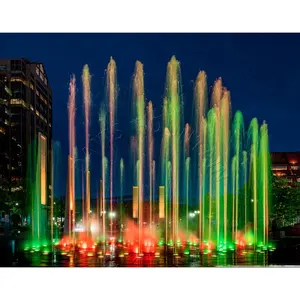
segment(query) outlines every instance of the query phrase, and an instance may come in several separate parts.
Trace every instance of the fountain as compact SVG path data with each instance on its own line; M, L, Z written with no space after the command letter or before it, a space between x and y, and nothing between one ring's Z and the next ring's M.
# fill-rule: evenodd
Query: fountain
M108 64L106 74L106 102L100 105L99 122L101 140L99 150L101 157L101 176L99 180L96 216L95 220L91 217L90 176L89 132L91 97L91 78L88 65L84 66L82 77L85 124L85 167L82 171L82 217L85 232L84 236L75 232L76 214L80 209L75 206L75 191L81 175L75 172L75 76L71 77L69 93L69 146L66 218L63 242L59 244L67 254L69 248L101 257L120 255L121 258L133 252L140 260L147 253L156 257L172 255L175 260L181 257L214 253L221 254L230 251L260 251L273 249L268 240L269 231L270 189L270 161L268 145L268 130L266 122L260 126L255 118L250 122L249 129L245 126L242 113L238 110L232 117L230 92L223 86L222 79L218 78L213 85L210 104L208 97L207 77L205 71L200 71L194 84L194 99L193 122L184 122L179 61L173 56L167 66L165 93L162 108L162 117L161 140L154 143L154 128L155 119L153 102L146 100L144 88L144 71L142 62L136 61L132 87L132 120L133 128L130 151L131 161L125 161L123 153L126 149L121 149L121 158L115 150L118 144L115 137L117 118L116 114L118 91L116 62L111 58ZM41 211L35 207L40 194L33 193L33 236L35 240L43 238L38 225L41 219ZM131 209L126 208L124 194L129 171L133 180ZM39 148L36 167L40 169L42 148ZM35 174L35 186L39 187L41 171ZM160 157L155 156L155 146L161 144ZM66 246L66 238L69 238L69 247ZM113 200L119 195L118 202ZM106 153L106 144L110 150Z

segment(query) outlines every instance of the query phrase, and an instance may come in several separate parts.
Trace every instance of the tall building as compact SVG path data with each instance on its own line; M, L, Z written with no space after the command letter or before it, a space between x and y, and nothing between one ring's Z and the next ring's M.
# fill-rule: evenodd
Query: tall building
M292 184L296 182L300 182L300 152L272 152L271 154L272 168L273 175L280 177L286 178L290 184Z
M0 59L0 182L8 182L10 185L9 189L11 193L20 190L25 189L27 196L30 186L26 182L26 177L28 173L28 160L29 150L35 142L41 152L40 158L41 176L41 184L43 188L41 195L43 203L50 203L46 200L51 196L51 164L52 132L52 91L43 64L38 62L31 62L26 59ZM26 196L25 207L29 207L28 205L30 200Z

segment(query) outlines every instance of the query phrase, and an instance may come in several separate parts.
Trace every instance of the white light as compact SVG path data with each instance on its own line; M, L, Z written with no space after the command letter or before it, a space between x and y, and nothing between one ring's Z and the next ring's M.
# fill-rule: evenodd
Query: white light
M92 224L90 228L90 229L92 233L97 232L97 225L96 224Z
M252 200L251 198L251 202L254 202L253 198Z
M17 206L20 204L16 203L16 207Z
M84 231L84 227L82 225L78 224L76 224L76 226L74 230L76 232L83 232Z
M195 213L189 213L189 215L191 218L195 217Z
M109 214L109 218L110 217L112 218L116 216L116 213L114 212L110 212Z

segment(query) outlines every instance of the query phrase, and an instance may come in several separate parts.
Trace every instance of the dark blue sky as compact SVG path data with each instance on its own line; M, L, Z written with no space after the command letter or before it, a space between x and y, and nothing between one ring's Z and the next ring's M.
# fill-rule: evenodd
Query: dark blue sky
M167 63L173 54L181 62L182 82L186 110L191 107L193 82L201 69L207 72L209 86L217 77L221 76L225 85L231 92L233 110L241 109L247 126L251 117L257 117L261 123L265 119L269 125L270 151L300 151L299 117L300 107L299 91L300 77L300 35L296 34L1 34L0 58L25 57L33 61L39 61L44 64L53 93L53 139L61 142L63 155L67 155L68 148L67 135L67 120L68 82L72 73L76 74L78 87L77 104L77 132L79 148L79 155L83 158L83 140L84 126L82 116L82 101L80 77L83 65L88 63L92 76L92 120L91 137L96 136L99 131L98 119L99 105L104 97L104 71L111 55L116 59L120 90L119 105L119 118L123 136L130 136L130 126L122 123L130 111L131 95L130 89L135 60L139 60L144 64L145 78L145 92L147 99L153 101L157 116L160 115L164 88ZM99 155L95 153L92 157L95 163ZM97 143L90 147L97 149ZM186 111L186 116L190 114Z

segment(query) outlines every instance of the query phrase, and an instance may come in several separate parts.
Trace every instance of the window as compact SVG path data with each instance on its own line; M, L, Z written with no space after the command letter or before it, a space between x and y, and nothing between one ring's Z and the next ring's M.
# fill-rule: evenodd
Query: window
M22 99L11 99L11 105L20 105L24 107L25 108L27 108L25 101Z
M291 165L291 170L299 170L300 168L300 166L297 166L293 165L292 167Z
M0 65L0 71L6 71L7 70L7 66L5 65Z
M278 171L287 170L287 166L286 165L284 166L277 165L279 166L274 165L272 168L272 170Z
M18 81L13 81L15 82L11 82L11 88L13 96L13 98L26 99L26 87L23 83Z

